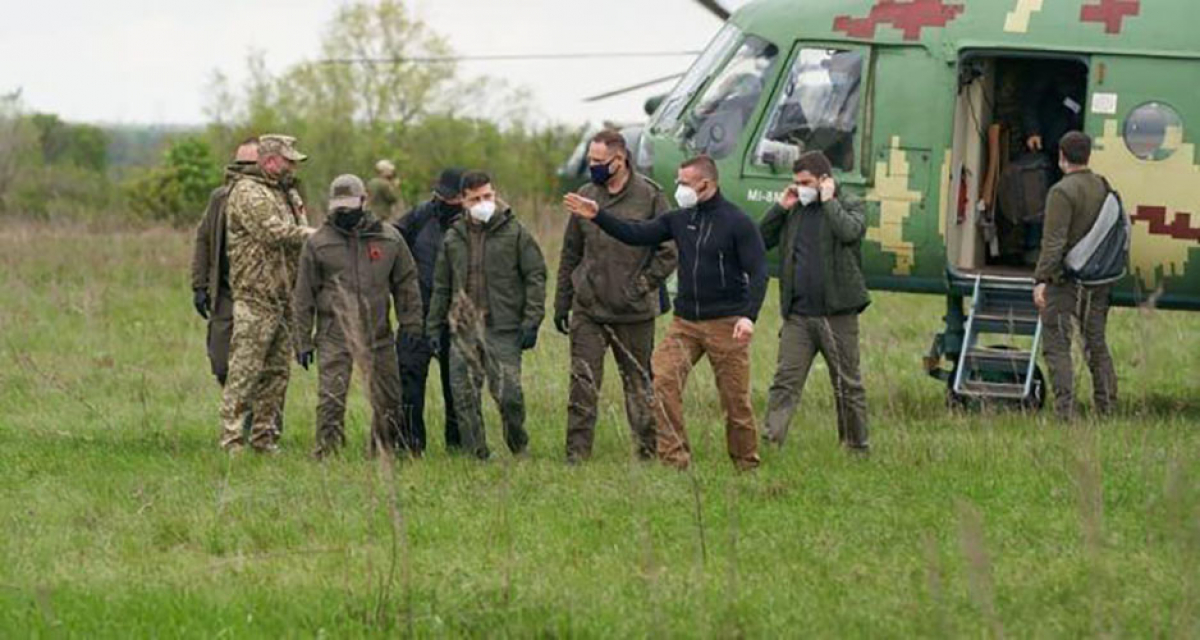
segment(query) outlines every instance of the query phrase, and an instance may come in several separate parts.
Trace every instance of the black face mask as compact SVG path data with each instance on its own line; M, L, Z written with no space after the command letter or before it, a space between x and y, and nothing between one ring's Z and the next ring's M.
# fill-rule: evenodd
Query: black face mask
M442 200L437 200L437 210L439 215L443 218L448 220L459 215L463 212L463 207L459 204L452 204Z
M590 178L592 183L598 186L604 186L610 181L615 173L612 168L613 160L608 163L589 166Z
M362 220L365 212L361 209L355 210L351 210L339 209L332 214L332 223L337 227L346 231L350 231L356 228Z

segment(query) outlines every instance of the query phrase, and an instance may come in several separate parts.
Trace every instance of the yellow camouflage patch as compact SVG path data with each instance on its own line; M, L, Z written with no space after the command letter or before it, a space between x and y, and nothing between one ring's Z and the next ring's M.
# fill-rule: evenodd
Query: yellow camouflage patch
M1164 277L1182 275L1186 269L1190 251L1200 247L1194 239L1172 237L1169 233L1155 232L1153 223L1138 219L1139 209L1166 210L1161 227L1174 228L1176 215L1187 212L1200 212L1200 166L1196 165L1195 145L1184 142L1183 129L1169 127L1165 147L1176 151L1163 161L1143 161L1128 150L1116 120L1105 120L1104 133L1096 142L1091 161L1092 169L1108 179L1112 187L1121 194L1124 207L1134 220L1132 230L1131 269L1148 291L1156 290Z
M906 151L902 148L900 136L893 136L887 162L876 162L876 186L867 194L866 200L880 203L880 226L867 229L867 239L880 243L882 251L895 255L896 261L893 273L897 275L911 275L915 260L915 245L903 239L903 224L911 213L912 205L922 200L922 193L909 188L910 168Z
M1033 14L1040 12L1043 8L1043 0L1016 0L1016 4L1013 10L1007 14L1004 29L1006 33L1027 33Z

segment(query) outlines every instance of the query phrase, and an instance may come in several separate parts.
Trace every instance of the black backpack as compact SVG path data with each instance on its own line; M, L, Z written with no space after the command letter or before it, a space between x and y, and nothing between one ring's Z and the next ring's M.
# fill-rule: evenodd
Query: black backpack
M1042 154L1032 153L1021 156L1006 167L1001 176L999 186L1000 209L1005 218L1014 224L1018 224L1041 221L1044 217L1045 204L1050 187L1051 166L1048 159Z
M1113 283L1123 277L1128 269L1131 241L1131 221L1121 202L1120 195L1112 189L1107 180L1102 178L1108 193L1096 221L1086 235L1068 252L1064 260L1064 271L1068 279L1086 285L1100 285Z

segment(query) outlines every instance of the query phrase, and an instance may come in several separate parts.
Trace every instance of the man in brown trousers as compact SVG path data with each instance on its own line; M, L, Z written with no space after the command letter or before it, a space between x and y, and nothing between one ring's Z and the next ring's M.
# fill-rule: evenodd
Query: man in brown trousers
M566 453L568 462L577 463L591 457L594 440L599 392L603 380L606 352L611 349L620 371L624 391L626 413L639 458L652 459L657 451L652 406L651 365L656 317L660 311L660 287L675 269L675 249L670 241L655 247L633 247L615 240L592 222L573 216L566 227L558 275L554 323L559 332L570 336L571 364ZM588 152L591 181L577 192L623 220L645 221L666 213L669 207L659 185L632 171L624 138L618 131L604 130L592 139Z
M412 344L420 340L423 312L415 263L399 232L364 209L368 192L359 177L344 174L332 182L328 221L304 244L293 304L297 325L297 360L307 370L316 352L320 377L315 457L322 458L345 445L344 424L345 404L353 367L356 363L368 387L373 413L370 451L382 448L394 453L413 448L401 438L401 386L389 313L394 306L401 342ZM313 317L318 321L314 342Z
M784 325L781 329L775 378L770 391L765 433L768 440L782 446L814 360L820 352L828 369L836 403L839 441L852 451L864 452L869 448L865 393L859 368L859 315L870 303L861 268L861 243L867 227L862 201L837 189L830 162L822 152L810 152L800 157L793 167L794 181L759 224L767 248L781 247L780 292Z
M1087 286L1066 278L1063 260L1095 224L1109 192L1105 180L1088 169L1093 141L1082 132L1069 132L1059 142L1059 166L1065 176L1048 194L1041 252L1034 276L1037 283L1034 292L1034 301L1040 310L1043 323L1043 350L1055 396L1055 410L1060 419L1069 420L1074 416L1074 373L1071 352L1073 322L1078 321L1083 339L1085 355L1093 380L1095 410L1101 414L1109 414L1116 406L1117 380L1111 355L1106 340L1106 329L1112 285Z
M690 370L706 355L713 369L726 423L726 441L729 457L739 469L748 470L759 466L758 432L750 400L750 345L767 285L767 268L762 238L750 217L720 195L718 167L710 157L702 155L684 162L678 171L676 199L681 209L644 221L625 220L603 209L597 202L574 193L566 195L565 206L574 214L595 222L604 232L629 245L652 247L674 240L678 253L679 293L675 301L675 316L661 345L656 348L652 360L657 426L657 451L660 461L684 470L691 462L691 448L683 420L683 392Z

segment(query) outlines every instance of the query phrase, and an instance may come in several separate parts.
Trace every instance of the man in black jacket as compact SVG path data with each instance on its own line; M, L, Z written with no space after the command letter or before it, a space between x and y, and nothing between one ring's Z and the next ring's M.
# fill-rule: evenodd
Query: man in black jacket
M691 453L683 418L682 394L691 368L706 354L714 371L725 419L728 453L739 469L751 469L759 465L757 428L750 400L750 344L766 290L767 276L764 242L750 217L720 195L718 169L711 158L703 155L684 162L678 172L676 200L682 208L643 222L624 220L600 208L596 202L572 193L565 197L566 207L574 214L594 221L602 230L625 243L640 246L654 246L674 240L678 251L679 292L675 302L675 316L662 343L655 351L652 362L654 392L657 403L657 453L662 462L682 469L690 465Z
M438 358L445 411L445 439L447 450L461 449L461 439L449 375L450 340L447 333L441 337L439 351L434 353L426 340L409 341L397 340L397 347L403 395L402 405L404 438L415 456L423 453L426 445L426 431L424 419L425 401L428 371L433 357ZM434 270L446 231L458 220L462 212L460 189L463 169L447 168L441 173L430 200L418 206L400 219L396 225L410 248L418 269L420 290L425 312L429 311L432 294Z

